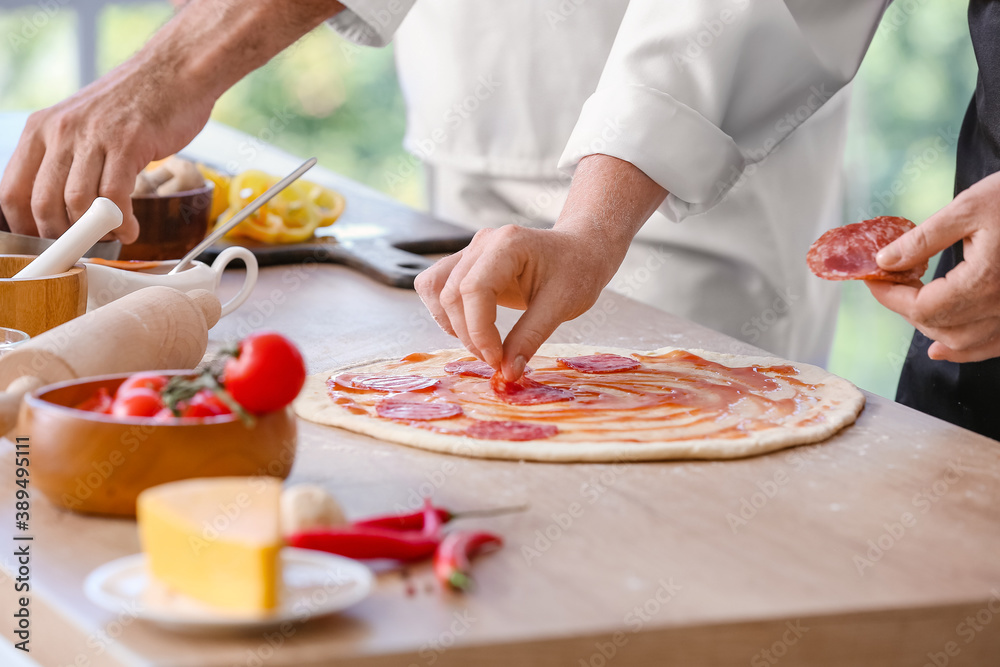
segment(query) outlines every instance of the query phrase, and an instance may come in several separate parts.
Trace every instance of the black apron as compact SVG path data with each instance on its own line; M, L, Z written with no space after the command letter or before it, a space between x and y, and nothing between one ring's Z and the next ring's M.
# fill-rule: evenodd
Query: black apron
M960 364L929 359L926 351L932 342L918 331L914 335L901 375L896 398L898 402L1000 441L1000 357L978 362ZM955 195L1000 169L1000 0L971 0L969 8L970 31L979 69L977 86L963 123L958 141ZM963 260L963 248L961 241L943 252L934 278L943 276Z

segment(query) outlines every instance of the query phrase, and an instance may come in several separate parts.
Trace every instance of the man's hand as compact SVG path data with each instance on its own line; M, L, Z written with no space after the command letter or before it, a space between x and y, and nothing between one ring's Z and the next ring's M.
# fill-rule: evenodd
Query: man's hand
M440 261L417 277L416 289L434 318L444 331L459 338L472 353L495 368L502 368L506 378L520 378L527 361L561 322L578 317L592 306L618 266L603 252L601 240L558 230L542 230L509 225L501 228L480 230L466 249ZM525 310L504 344L495 325L497 305Z
M138 63L131 61L61 103L31 115L0 184L0 204L12 232L51 238L58 237L87 210L98 195L111 199L123 212L123 225L113 232L122 242L129 243L138 237L138 225L132 211L130 195L137 175L152 159L166 156L187 144L206 123L214 100L195 97L182 104L176 91L155 87L155 76L145 73Z
M580 162L566 205L553 229L543 230L510 226L479 231L468 248L442 260L419 275L415 284L418 293L443 331L459 338L472 353L502 373L509 382L520 378L527 362L560 323L581 315L593 305L622 262L633 236L666 196L666 192L631 164L605 155L591 155ZM495 322L498 305L526 310L503 342Z
M983 360L1000 356L1000 172L986 178L958 195L950 204L878 253L878 265L887 270L907 270L959 241L963 241L964 260L944 276L924 285L899 285L876 281L866 282L873 295L881 304L898 313L934 342L927 351L930 358L961 363Z
M229 0L192 0L129 61L59 104L31 115L0 184L0 208L12 232L56 238L84 213L99 195L115 201L124 214L123 224L113 233L127 244L138 237L138 225L132 213L130 197L136 176L149 162L182 149L207 122L215 100L234 83L324 20L344 8L332 0L311 0L289 3L278 0L261 0L251 3L234 3Z

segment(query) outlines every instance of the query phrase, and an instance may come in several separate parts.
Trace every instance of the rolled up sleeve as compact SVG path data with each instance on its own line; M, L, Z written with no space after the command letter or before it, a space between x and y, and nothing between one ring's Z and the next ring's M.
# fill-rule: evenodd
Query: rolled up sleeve
M346 8L328 20L327 24L345 39L364 46L383 47L389 44L399 26L416 0L340 0Z
M669 192L660 211L676 221L712 208L743 178L748 166L765 159L784 139L854 77L887 3L883 0L786 0L690 0L668 3L657 0L631 0L595 93L585 103L558 166L570 174L585 155L606 154L632 163Z

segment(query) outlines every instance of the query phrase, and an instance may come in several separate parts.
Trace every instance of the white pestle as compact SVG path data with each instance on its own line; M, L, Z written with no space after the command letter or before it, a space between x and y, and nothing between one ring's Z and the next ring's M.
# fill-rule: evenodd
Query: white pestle
M91 206L67 231L30 263L15 275L13 279L34 279L64 273L77 263L90 248L108 233L121 225L123 218L122 212L111 200L99 196Z

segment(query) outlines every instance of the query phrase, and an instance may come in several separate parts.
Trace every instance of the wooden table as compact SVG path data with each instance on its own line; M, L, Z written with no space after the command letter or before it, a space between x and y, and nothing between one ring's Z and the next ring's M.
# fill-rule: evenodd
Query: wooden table
M427 492L445 506L458 509L531 502L530 511L478 522L504 535L507 547L476 562L477 589L465 597L440 594L427 566L380 574L374 595L343 614L248 637L177 636L135 620L133 613L110 614L88 603L80 585L95 566L139 550L134 522L70 515L35 497L32 508L32 656L43 665L313 666L580 665L981 665L1000 665L1000 444L870 394L858 423L822 444L736 461L563 465L462 459L412 449L317 425L301 422L299 455L290 481L320 483L335 493L351 517L412 506ZM370 357L456 345L439 331L413 292L385 287L337 265L304 265L263 269L254 297L210 333L214 347L261 326L286 333L302 346L312 373ZM609 293L588 314L559 328L552 341L605 344L642 350L668 345L752 353L756 350L717 333ZM12 451L3 442L0 540L13 545ZM11 638L13 549L5 546L0 561L8 573L0 583L4 636ZM226 151L239 136L210 128L200 141ZM235 289L239 276L226 275L226 289Z

